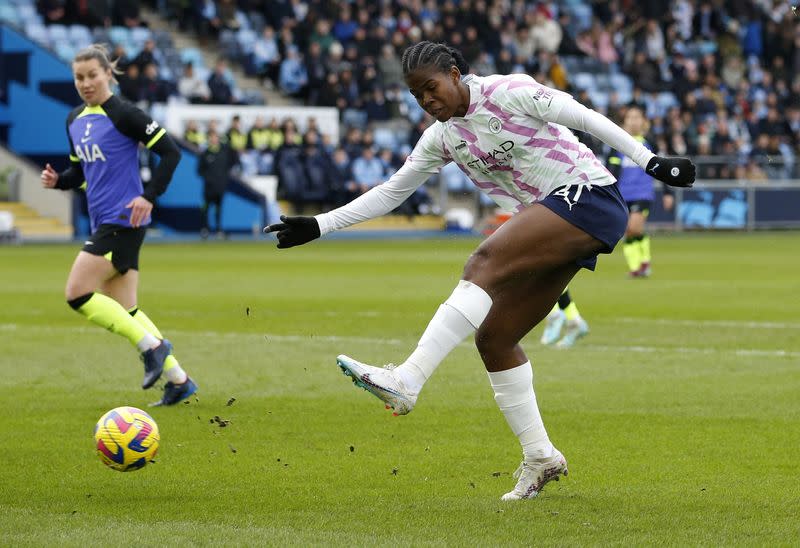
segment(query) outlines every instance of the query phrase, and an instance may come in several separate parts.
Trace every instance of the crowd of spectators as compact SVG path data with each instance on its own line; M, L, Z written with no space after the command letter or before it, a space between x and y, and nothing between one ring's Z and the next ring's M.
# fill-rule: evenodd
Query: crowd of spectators
M337 107L345 136L334 143L312 123L301 132L292 120L259 120L245 129L237 119L226 121L224 133L219 122L187 124L185 139L204 151L208 133L218 133L237 156L244 175L271 174L278 176L280 195L301 210L310 202L326 209L343 204L389 177L399 167L430 121L405 87L400 60L403 49L420 40L444 41L461 50L475 74L526 72L544 84L571 92L578 100L620 122L628 104L640 104L650 121L647 139L659 154L693 156L701 178L765 181L800 177L800 18L788 2L773 0L611 0L602 2L579 0L559 2L510 0L146 0L189 32L218 47L219 57L210 70L185 55L178 71L161 46L149 38L134 50L118 43L113 56L118 59L120 94L137 103L149 106L176 97L195 104L235 104L242 101L227 63L239 63L266 86L307 105ZM37 8L46 22L61 25L77 22L134 28L143 24L138 0L115 0L103 3L72 0L39 0ZM462 173L448 167L439 177L449 189L459 192L474 190ZM424 186L404 207L405 214L430 212L431 199ZM579 135L602 158L609 150L589 135ZM392 140L380 139L380 130L392 124ZM171 65L173 77L164 77L164 65Z
M460 49L476 74L527 72L543 83L565 90L614 117L628 102L642 103L651 122L651 139L662 153L717 157L717 162L700 160L702 177L774 178L796 175L795 158L800 148L800 19L788 2L775 0L631 0L548 2L513 0L402 0L387 1L347 0L207 0L197 3L167 2L167 10L203 35L217 35L223 51L269 85L310 105L339 107L344 125L364 128L371 123L400 118L415 124L425 117L403 86L400 57L404 48L420 40L444 41Z
M372 131L351 127L338 143L320 131L314 118L310 118L302 132L291 117L280 121L276 117L268 121L258 116L249 127L244 127L240 117L235 114L227 123L227 129L223 131L220 120L211 120L204 124L191 120L186 123L183 140L201 151L207 150L209 135L220 135L226 147L230 148L237 157L237 163L244 176L273 175L279 177L278 196L294 204L296 212L302 212L307 205L327 210L348 202L391 177L403 163L411 150L407 146L396 151L376 145ZM425 214L433 210L432 201L427 189L424 185L405 203L396 212L407 215Z

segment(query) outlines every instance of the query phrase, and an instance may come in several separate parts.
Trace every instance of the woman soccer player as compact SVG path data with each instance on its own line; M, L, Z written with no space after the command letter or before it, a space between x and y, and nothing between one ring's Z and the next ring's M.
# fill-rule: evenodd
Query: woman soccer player
M609 170L618 180L618 185L629 212L629 217L623 247L624 256L628 265L630 278L642 278L649 277L651 273L650 237L645 233L645 226L655 195L652 176L631 160L618 152L613 152L608 158ZM644 146L650 148L644 138L649 125L640 106L632 105L626 109L622 127ZM663 202L665 209L671 209L674 198L670 191L665 191Z
M406 83L424 110L438 120L426 130L400 170L387 181L340 208L314 217L282 217L282 223L268 226L265 231L276 231L280 249L303 244L327 233L390 212L444 165L452 160L502 208L517 213L478 246L465 265L463 276L448 299L439 307L410 357L397 367L377 368L340 355L337 364L354 382L382 400L398 414L410 413L422 388L444 357L472 332L500 408L523 448L523 460L516 473L517 484L502 500L534 498L546 483L568 472L565 458L550 442L539 412L532 384L532 367L518 342L546 315L581 266L593 270L599 253L609 253L626 230L627 210L611 175L587 148L578 141L567 127L591 133L628 156L654 176L672 185L691 186L696 169L688 159L657 157L608 119L574 101L569 95L543 86L527 75L463 76L469 69L460 52L443 44L421 42L405 50L402 61Z
M180 159L180 150L164 129L142 111L112 94L110 87L115 69L104 47L93 44L77 53L72 64L75 86L84 103L69 114L66 125L70 149L70 166L59 174L48 163L40 176L45 187L67 190L81 187L85 183L92 233L73 263L66 285L65 294L69 305L94 323L128 339L141 353L145 371L142 388L150 388L164 372L168 380L162 398L154 405L171 405L187 398L197 390L197 386L187 375L172 354L172 347L149 318L137 307L138 265L139 254L155 199L164 192ZM139 174L138 150L139 143L156 152L161 159L145 192Z

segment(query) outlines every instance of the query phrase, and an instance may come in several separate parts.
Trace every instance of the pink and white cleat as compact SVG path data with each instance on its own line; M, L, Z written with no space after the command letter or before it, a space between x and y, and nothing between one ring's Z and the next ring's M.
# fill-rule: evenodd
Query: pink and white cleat
M512 491L502 496L501 500L506 501L528 499L536 497L548 482L559 480L560 475L568 476L567 463L563 455L556 449L554 455L548 458L529 461L523 461L515 472L513 477L518 478L518 482Z
M345 375L351 377L354 384L364 389L383 401L387 407L393 409L395 415L405 415L412 411L417 399L417 394L408 390L403 382L393 370L395 366L390 364L383 368L368 365L341 354L337 359L337 364Z

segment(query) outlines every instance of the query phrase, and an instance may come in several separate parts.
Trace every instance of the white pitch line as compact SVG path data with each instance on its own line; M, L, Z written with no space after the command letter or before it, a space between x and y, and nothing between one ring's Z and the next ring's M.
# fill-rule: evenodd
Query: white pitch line
M324 335L291 335L283 334L209 331L169 330L172 334L190 337L200 336L205 338L248 339L262 338L268 341L310 343L317 341L328 343L349 343L394 346L405 345L411 347L415 342L411 339ZM579 344L577 349L600 351L646 353L668 352L682 354L717 355L731 354L737 356L778 357L800 358L800 352L781 349L725 348L709 348L674 346L611 345ZM0 324L0 331L35 331L48 332L57 331L75 333L97 333L100 329L90 326L58 326L54 327L40 326L28 326L13 323L9 324ZM469 339L458 346L462 347L472 347L473 343Z
M730 348L724 349L708 348L686 347L661 347L634 345L629 346L625 345L614 346L606 345L580 344L578 348L583 349L603 351L621 351L639 353L671 352L685 354L702 354L706 355L725 354L733 354L739 356L780 357L800 358L800 351L796 351L761 349L752 349Z
M725 327L738 328L761 329L800 329L800 322L770 322L723 320L691 320L660 318L648 318L620 317L612 319L611 322L624 323L642 323L662 325L679 325L693 327Z

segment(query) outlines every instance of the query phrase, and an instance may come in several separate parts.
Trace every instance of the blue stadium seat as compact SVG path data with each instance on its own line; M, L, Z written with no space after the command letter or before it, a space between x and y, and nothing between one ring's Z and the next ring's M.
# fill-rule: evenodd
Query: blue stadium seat
M678 106L680 104L675 96L672 92L662 92L657 95L656 101L657 107L661 110L666 111L673 107Z
M597 89L605 91L609 91L611 87L610 81L610 77L608 73L601 72L594 76L596 84Z
M396 132L390 128L380 127L376 127L373 133L374 140L374 144L380 148L387 148L395 151L398 145Z
M35 23L30 23L24 26L25 34L31 39L49 48L50 42L49 35L46 27L43 25Z
M139 45L143 45L145 41L152 38L152 34L149 28L142 27L135 27L131 29L130 36L131 41Z
M181 61L184 63L192 63L195 67L204 66L202 54L199 49L193 48L187 48L181 51Z
M353 108L348 108L343 111L342 116L342 123L347 126L357 127L363 129L366 127L368 120L366 112L362 110Z
M589 90L589 96L593 104L594 104L595 110L599 111L606 112L608 106L609 100L608 94L605 92L597 90Z
M20 25L20 19L17 11L11 5L5 4L0 4L0 21L6 22L15 25Z
M109 32L109 36L113 44L121 44L125 45L131 41L130 36L130 32L127 27L117 26L112 26Z
M28 22L41 21L41 17L39 15L36 10L35 5L31 4L23 4L17 6L17 11L20 22L24 24Z
M68 41L60 41L53 44L53 48L60 59L61 59L68 63L71 63L77 52L76 48Z
M572 82L576 89L580 90L595 91L597 86L595 77L591 74L584 72L580 72L575 74L571 77Z
M461 170L454 162L450 162L442 168L439 174L440 181L445 185L449 192L459 193L472 192L476 191L476 187L468 177Z
M567 11L571 12L574 20L577 26L580 30L585 30L590 29L593 17L592 8L586 4L575 4L568 7Z
M623 89L628 92L632 91L633 85L630 77L626 75L621 73L611 74L609 77L609 82L612 89L621 93Z
M76 47L81 48L85 47L91 44L93 40L92 33L89 28L83 25L76 24L69 27L68 34L70 39Z
M134 59L140 52L142 48L138 45L132 42L128 42L122 44L125 50L126 54L129 59Z
M54 24L47 27L49 36L51 43L55 44L57 42L68 42L69 40L68 30L66 26L58 24Z
M617 91L618 100L620 105L624 105L630 103L633 99L633 95L632 90L628 89L620 88L613 91Z

